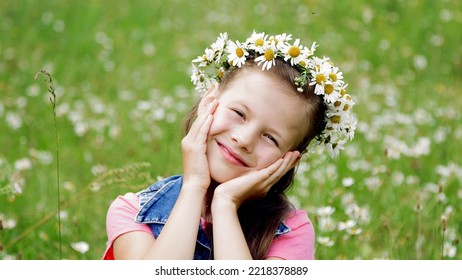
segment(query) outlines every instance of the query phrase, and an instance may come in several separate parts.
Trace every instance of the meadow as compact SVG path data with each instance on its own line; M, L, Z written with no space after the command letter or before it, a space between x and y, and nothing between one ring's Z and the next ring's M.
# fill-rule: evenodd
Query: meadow
M182 117L197 98L190 80L190 64L223 31L236 40L243 40L254 30L274 34L287 32L309 45L315 40L319 45L317 55L330 57L343 71L349 92L355 100L354 112L359 122L355 137L338 158L332 159L325 153L312 154L300 163L297 179L289 195L295 205L308 211L316 232L316 259L462 259L462 147L461 109L462 105L462 2L454 0L429 1L421 0L385 0L317 1L313 0L261 1L63 1L6 0L0 3L0 259L101 259L106 245L105 219L108 206L117 195L143 189L158 178L181 173ZM35 75L43 69L53 78L55 100L43 75Z

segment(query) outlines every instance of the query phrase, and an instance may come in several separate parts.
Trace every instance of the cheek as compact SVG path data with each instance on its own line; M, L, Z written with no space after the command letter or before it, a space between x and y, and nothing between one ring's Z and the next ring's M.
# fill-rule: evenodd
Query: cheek
M216 112L214 113L213 118L214 116L213 121L209 131L209 135L212 135L220 133L227 129L231 125L231 121L230 119L220 107L218 107Z
M276 161L284 156L280 151L274 148L261 146L258 152L258 159L259 157L258 163L256 168L259 170L267 167Z

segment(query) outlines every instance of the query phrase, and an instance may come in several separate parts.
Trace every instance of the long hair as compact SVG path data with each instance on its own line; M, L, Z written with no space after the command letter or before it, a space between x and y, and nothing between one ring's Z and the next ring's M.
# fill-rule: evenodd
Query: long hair
M294 208L288 200L285 193L293 184L295 172L295 168L291 168L279 181L273 185L267 194L263 197L242 204L238 210L238 217L253 259L264 259L271 244L275 237L275 233L277 228L287 217ZM264 71L270 75L279 80L289 89L306 103L306 126L302 128L306 132L303 138L293 150L297 150L301 153L305 152L306 148L313 139L323 131L326 125L325 118L325 106L322 97L315 94L313 86L305 85L302 92L297 91L294 81L300 74L297 70L285 61L277 59L275 64L270 70ZM226 74L219 85L219 89L223 89L244 69L253 69L253 71L262 71L253 60L248 60L242 68L238 68ZM185 120L185 132L188 132L197 114L198 103L190 111ZM210 226L208 232L210 239L214 235Z

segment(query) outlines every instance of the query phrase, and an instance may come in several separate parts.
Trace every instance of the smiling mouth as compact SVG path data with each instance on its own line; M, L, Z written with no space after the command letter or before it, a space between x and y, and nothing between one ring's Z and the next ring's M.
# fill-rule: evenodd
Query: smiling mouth
M224 145L218 142L217 143L220 149L221 154L222 154L226 161L230 162L231 164L239 166L248 167L248 166L239 156L234 153Z

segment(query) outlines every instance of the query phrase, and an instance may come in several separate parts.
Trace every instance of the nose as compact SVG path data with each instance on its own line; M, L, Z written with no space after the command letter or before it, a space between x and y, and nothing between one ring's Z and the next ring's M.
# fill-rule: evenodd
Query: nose
M244 125L241 125L233 131L232 140L236 143L238 147L248 153L252 152L258 140L258 132L256 128L248 124Z

